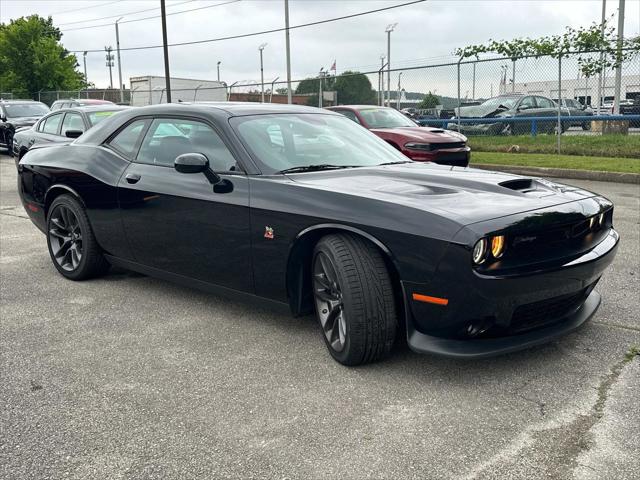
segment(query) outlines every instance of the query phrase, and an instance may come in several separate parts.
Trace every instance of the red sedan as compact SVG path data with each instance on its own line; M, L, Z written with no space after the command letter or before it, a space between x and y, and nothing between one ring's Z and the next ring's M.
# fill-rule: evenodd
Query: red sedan
M370 105L331 106L328 109L342 114L373 132L399 150L408 157L415 161L429 161L440 164L455 166L468 166L470 157L470 149L466 144L467 138L460 133L448 130L420 126L404 115L393 108Z

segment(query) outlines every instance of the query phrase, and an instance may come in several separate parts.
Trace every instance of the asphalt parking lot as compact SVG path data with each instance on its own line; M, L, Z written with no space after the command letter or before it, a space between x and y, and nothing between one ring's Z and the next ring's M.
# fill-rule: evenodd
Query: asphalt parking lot
M417 355L400 346L386 362L350 369L331 360L312 318L296 319L143 276L117 271L102 279L79 283L64 280L50 263L44 236L30 223L18 200L14 160L0 155L0 478L164 479L213 478L407 478L530 479L534 478L635 479L640 471L640 357L627 354L640 345L640 190L637 185L579 181L567 181L602 193L616 203L615 224L623 239L616 260L598 286L604 302L593 320L579 331L543 347L488 360L465 362Z

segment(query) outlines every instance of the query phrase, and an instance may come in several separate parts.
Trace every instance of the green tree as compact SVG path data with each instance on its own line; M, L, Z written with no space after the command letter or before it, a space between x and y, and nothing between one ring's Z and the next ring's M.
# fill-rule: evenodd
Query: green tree
M422 100L418 106L419 109L429 109L434 108L438 105L440 104L440 99L429 91L422 99Z
M84 86L84 75L75 69L78 65L76 56L68 52L60 42L62 35L59 29L53 26L52 18L43 18L37 15L11 20L8 24L0 23L0 91L10 91L21 95L25 95L43 90L70 90L79 89Z
M338 76L335 81L335 90L337 91L338 101L341 104L376 104L376 93L373 89L371 84L367 76L358 72L346 71Z

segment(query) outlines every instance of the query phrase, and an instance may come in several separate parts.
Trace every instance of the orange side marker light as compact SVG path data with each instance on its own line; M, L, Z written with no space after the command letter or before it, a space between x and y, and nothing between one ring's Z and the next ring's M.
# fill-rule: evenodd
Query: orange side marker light
M413 300L422 302L435 304L445 306L449 304L449 300L444 298L436 297L413 293Z

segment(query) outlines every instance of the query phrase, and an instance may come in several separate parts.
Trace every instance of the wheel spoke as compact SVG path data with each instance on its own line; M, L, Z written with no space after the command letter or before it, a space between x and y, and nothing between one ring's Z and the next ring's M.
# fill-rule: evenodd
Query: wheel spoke
M67 238L60 246L58 250L55 253L55 257L58 258L63 259L67 254L72 244L71 240Z
M68 235L64 235L66 234L60 232L59 229L60 228L53 228L49 230L50 235L51 235L62 240L64 240L68 239Z
M316 296L322 300L322 301L330 303L333 302L337 302L340 300L337 294L326 290L322 288L315 290Z
M70 249L71 255L71 259L72 267L75 269L78 265L80 261L80 259L78 253L77 248L75 245Z
M63 231L67 231L67 229L63 222L63 219L60 217L55 217L57 218L52 218L51 221L57 228L58 229Z
M329 282L333 284L337 282L337 276L330 261L322 253L318 256L324 273Z
M319 273L314 275L314 279L317 284L317 288L322 288L327 290L331 289L332 286L325 273Z

